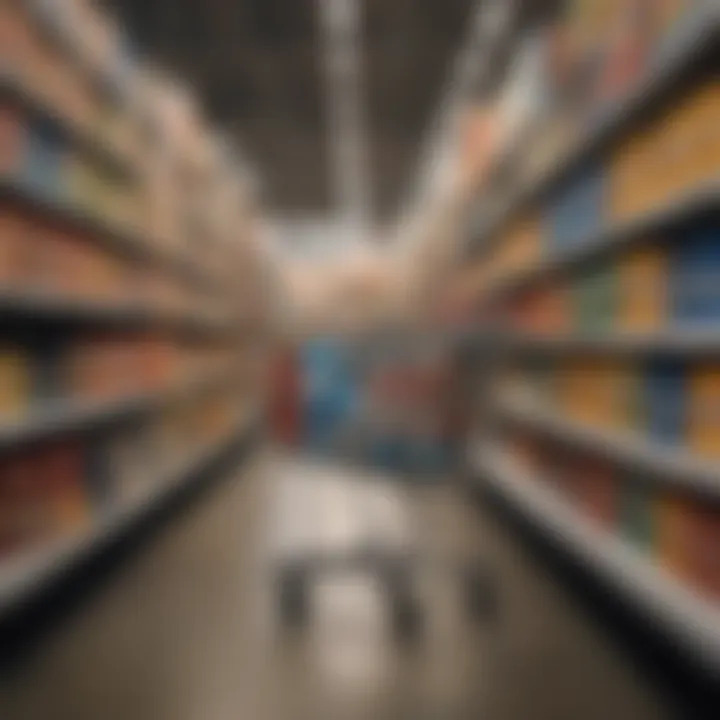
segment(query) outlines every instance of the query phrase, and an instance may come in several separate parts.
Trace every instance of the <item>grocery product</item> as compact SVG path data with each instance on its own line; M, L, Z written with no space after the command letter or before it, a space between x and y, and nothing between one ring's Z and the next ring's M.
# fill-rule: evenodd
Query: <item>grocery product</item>
M672 106L657 114L616 148L610 166L611 215L618 220L661 207L663 203L686 194L716 176L720 157L720 134L718 122L720 118L720 83L712 77L697 83Z
M89 500L94 508L101 509L111 504L116 497L117 486L116 477L118 470L112 450L112 441L110 437L104 434L95 434L88 436L84 451L84 460L83 467L84 483Z
M519 373L519 377L516 375L510 379L509 387L511 392L515 388L527 387L533 397L550 402L553 401L558 385L556 364L553 359L546 356L535 356L525 360Z
M1 543L7 552L14 552L36 545L47 537L52 527L52 515L47 495L44 491L44 475L42 471L42 455L35 450L24 450L5 455L2 461L2 471L0 475L0 491L3 501L0 511L0 531Z
M659 146L657 128L653 123L641 128L618 144L613 150L609 160L609 214L614 222L621 221L654 207L659 195L656 185L660 181L652 165Z
M30 186L32 190L42 196L53 198L61 198L63 191L61 169L63 161L64 144L62 139L54 128L48 123L37 121L28 124L28 133L20 175L23 182Z
M637 361L631 358L613 358L607 362L605 373L605 385L607 400L602 406L604 411L603 419L607 426L620 432L635 431L640 423L640 398L642 379L642 367Z
M608 329L615 324L618 311L618 273L613 265L604 264L580 274L574 281L572 296L572 305L574 313L574 327L580 331L595 331Z
M196 328L174 320L240 304L239 296L229 289L256 259L238 238L253 231L247 192L232 152L200 153L200 149L219 145L217 136L206 127L194 99L158 74L133 66L119 30L93 3L82 2L0 2L3 90L0 105L0 173L4 184L0 207L0 292L5 310L0 346L0 420L7 442L0 457L0 554L23 553L41 543L47 545L87 529L88 522L104 523L106 511L164 479L163 472L176 473L211 439L226 440L238 421L242 388L229 382L214 387L214 397L201 390L170 409L180 382L193 382L237 360L239 340L198 323ZM133 401L151 393L171 402L156 407ZM162 253L155 252L158 241L167 241ZM103 422L93 422L96 410Z
M692 580L691 557L690 514L692 510L692 503L686 498L673 493L665 492L656 499L657 536L655 550L658 561L672 574L682 581Z
M601 106L615 103L627 93L628 89L638 80L645 68L652 41L652 3L647 0L630 0L618 6L613 24L609 29L608 39L603 49L603 61L598 80L598 96L597 101Z
M655 547L658 521L656 509L657 498L660 494L660 489L651 480L636 473L627 473L622 476L620 484L620 494L618 520L618 528L621 535L638 548L646 552L651 553Z
M89 502L84 483L85 473L83 462L83 444L76 439L49 442L39 452L39 466L38 471L42 473L43 495L49 503L51 515L50 527L55 534L64 535L77 531L84 527L90 515Z
M679 233L671 251L670 289L672 301L672 319L685 327L720 323L720 225L715 221L688 227Z
M532 332L543 333L560 333L567 329L570 322L570 310L571 304L569 294L560 281L553 283L541 283L538 287L534 288L523 297L523 304L520 317L518 318L519 326Z
M585 470L586 459L584 454L572 448L554 443L548 447L543 467L538 469L542 478L557 489L567 500L581 508L584 502L586 477Z
M6 344L0 346L0 423L5 424L15 421L28 411L32 395L32 376L31 359L28 352L19 345L10 345Z
M542 249L542 236L540 218L534 213L522 216L509 228L497 250L498 273L504 276L516 272L520 272L529 267L538 260Z
M18 266L18 256L21 251L22 236L24 227L23 218L16 213L11 212L4 207L0 206L0 291L8 289L17 282Z
M621 256L618 265L618 298L617 302L618 318L618 328L624 331L641 333L660 330L668 318L669 310L668 306L669 282L668 254L665 246L652 244L643 246Z
M606 359L584 356L571 359L562 365L558 372L558 386L560 390L560 400L564 411L568 417L591 425L608 426L616 426L622 423L626 413L621 405L629 398L623 393L626 376L615 363Z
M617 471L609 462L590 456L584 457L579 468L578 482L581 486L579 502L585 516L600 526L608 530L613 530L615 525L618 512L618 497L619 493Z
M11 175L20 173L27 149L27 135L20 112L10 105L0 106L0 175Z
M720 458L720 364L714 363L702 363L691 368L688 381L688 427L687 444L690 451L702 456L715 459Z
M544 225L545 246L551 251L560 251L590 240L595 232L603 226L606 214L607 176L603 165L589 165L579 169L554 193L547 204Z
M61 340L47 338L42 342L35 343L31 348L32 400L39 408L67 396L69 386L67 347Z
M700 593L715 601L720 601L720 549L720 504L695 501L688 509L687 528L688 538L688 568L693 584Z
M639 398L639 408L640 425L651 438L661 443L666 442L680 444L685 441L687 426L687 366L683 361L656 359L647 363L643 370L643 388Z

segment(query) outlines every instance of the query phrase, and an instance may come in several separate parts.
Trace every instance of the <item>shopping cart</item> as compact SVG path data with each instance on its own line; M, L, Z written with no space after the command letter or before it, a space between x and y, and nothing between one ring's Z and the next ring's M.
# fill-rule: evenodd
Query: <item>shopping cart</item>
M431 558L422 538L434 529L419 525L416 511L433 473L431 434L421 432L434 417L434 406L423 408L410 362L428 365L428 352L396 336L389 342L373 342L350 348L324 342L306 352L310 415L307 447L315 456L281 462L278 471L282 504L276 526L282 530L278 566L278 596L281 618L289 625L302 625L310 614L310 587L318 577L331 573L369 572L385 590L396 635L405 638L418 637L423 615L417 580L419 571L430 562L439 562L462 581L471 613L486 615L496 607L495 586L485 564L461 558Z
M279 614L283 624L289 628L303 627L311 614L312 585L328 575L366 573L374 579L386 598L393 632L399 640L419 639L424 623L423 600L418 581L419 572L430 563L440 563L452 578L462 583L468 611L474 617L492 617L498 607L494 581L486 565L460 558L437 558L430 555L423 538L432 528L419 526L417 512L420 487L396 476L329 460L286 458L279 462L275 480L279 485L279 516L274 524L279 530L277 550L277 597Z

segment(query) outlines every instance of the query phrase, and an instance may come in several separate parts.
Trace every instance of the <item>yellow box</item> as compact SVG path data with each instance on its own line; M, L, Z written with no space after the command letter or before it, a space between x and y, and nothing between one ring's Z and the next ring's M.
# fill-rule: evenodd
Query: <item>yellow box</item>
M620 145L614 153L611 164L610 179L610 198L611 214L614 219L623 219L634 212L634 197L632 191L637 173L637 161L639 157L638 149L635 143L629 141Z
M31 393L31 377L28 358L20 351L13 348L1 348L0 353L0 422L9 421L23 414L28 406Z
M615 152L611 163L610 178L610 204L613 219L625 219L645 210L648 206L653 204L658 193L656 187L658 181L655 165L657 161L657 127L651 125L636 134L620 146Z
M634 363L626 360L607 359L595 362L585 372L584 385L581 378L578 378L578 391L579 396L576 400L584 419L596 426L611 429L626 429L634 424L635 412L635 401L638 373Z
M496 258L499 274L505 276L519 272L527 268L537 261L541 250L541 237L539 223L536 218L525 217L515 222L503 239L498 248Z
M606 399L603 405L605 409L604 421L607 426L613 429L623 430L632 429L638 425L638 406L639 382L641 375L640 369L635 361L626 359L618 359L610 361L606 370Z
M712 80L700 85L672 108L664 111L642 130L620 146L615 152L611 167L611 206L614 219L627 218L660 205L720 173L720 82Z
M720 458L720 364L707 364L694 368L690 376L690 395L687 445L691 451L703 456L713 458Z
M668 296L668 256L663 246L646 246L637 249L621 257L618 270L619 279L618 318L620 329L630 332L645 332L655 330L663 324L667 316Z
M602 426L609 426L620 423L617 402L618 397L616 384L619 376L612 362L588 358L573 360L560 371L558 384L560 403L568 417L593 425Z
M658 171L658 176L664 178L667 185L667 194L675 195L692 188L720 171L720 83L712 80L701 84L690 92L676 107L665 113L659 122L658 150L663 156L665 167L663 172Z
M692 129L690 139L691 145L692 166L695 174L694 180L696 184L712 178L720 173L720 82L714 80L703 85L691 101Z
M657 519L657 530L656 553L659 563L673 574L681 578L688 578L690 574L688 554L689 517L690 509L687 502L676 496L660 496L656 502L655 514Z

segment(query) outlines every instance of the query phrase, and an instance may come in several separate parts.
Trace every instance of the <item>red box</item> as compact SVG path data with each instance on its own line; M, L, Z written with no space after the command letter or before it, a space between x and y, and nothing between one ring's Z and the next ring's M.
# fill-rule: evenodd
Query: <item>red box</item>
M582 503L585 514L601 526L609 529L615 526L618 515L618 482L616 470L611 464L595 459L588 459L581 468L583 493Z
M77 441L72 440L50 444L42 448L39 464L42 472L43 484L50 510L50 522L52 531L56 533L64 533L75 529L83 525L88 515L88 500L84 485L84 459L83 446Z
M2 504L0 508L0 545L6 552L26 548L39 542L50 533L50 517L48 499L43 490L43 476L40 456L36 450L10 454L4 457L0 466L0 480Z
M0 212L0 288L16 287L21 284L20 272L21 256L27 230L27 220L23 215L5 209Z
M25 125L19 111L10 106L0 107L0 175L12 175L20 172L24 159L27 134Z
M716 601L720 601L720 507L716 505L703 504L696 502L689 508L687 521L688 541L687 547L688 551L687 566L691 580L703 594L706 594Z

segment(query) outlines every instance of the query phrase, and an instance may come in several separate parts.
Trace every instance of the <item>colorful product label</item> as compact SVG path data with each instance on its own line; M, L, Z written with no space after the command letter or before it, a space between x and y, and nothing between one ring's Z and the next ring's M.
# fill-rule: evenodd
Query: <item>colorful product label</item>
M626 255L620 259L619 270L618 326L625 331L641 332L656 330L666 321L667 313L669 275L667 253L663 246L646 246Z
M693 368L689 378L690 390L688 433L688 446L691 451L710 458L720 458L720 365L714 364Z

